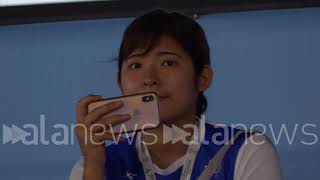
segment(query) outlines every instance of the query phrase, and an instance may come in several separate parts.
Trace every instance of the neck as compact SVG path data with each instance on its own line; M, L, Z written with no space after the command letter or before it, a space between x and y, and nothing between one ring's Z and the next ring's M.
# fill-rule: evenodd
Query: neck
M184 142L189 142L193 135L193 129L189 127L182 127L186 124L191 124L195 125L196 121L194 115L190 115L184 118L180 118L177 120L167 121L161 124L158 128L154 129L147 130L142 133L142 139L147 145L148 150L150 154L152 161L161 168L165 168L181 157L185 154L188 148L188 144ZM164 142L164 130L168 129L172 130L175 126L189 134L188 135L185 140L182 140L175 142L174 141Z

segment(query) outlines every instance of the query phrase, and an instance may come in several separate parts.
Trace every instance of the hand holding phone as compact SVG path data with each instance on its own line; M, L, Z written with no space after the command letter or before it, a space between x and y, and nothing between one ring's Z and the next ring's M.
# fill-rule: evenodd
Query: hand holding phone
M88 113L88 108L89 104L99 101L102 97L95 95L89 95L82 98L77 102L76 111L76 117L77 123L74 130L78 140L81 148L82 154L87 164L91 164L96 167L97 166L104 167L106 157L105 148L105 140L114 140L113 135L108 132L103 131L102 127L119 124L130 119L130 115L120 114L111 116L107 116L110 113L119 109L123 106L123 102L117 102L109 103L99 107ZM121 137L117 140L123 141L125 139ZM107 117L102 118L103 116Z
M159 109L158 102L158 98L156 94L152 92L147 93L137 94L132 95L116 97L105 99L89 104L88 111L90 112L94 109L106 104L117 101L122 101L123 105L121 108L107 114L107 116L118 114L130 114L131 119L122 123L110 127L112 128L111 132L116 133L123 133L136 131L154 128L158 127L160 124Z

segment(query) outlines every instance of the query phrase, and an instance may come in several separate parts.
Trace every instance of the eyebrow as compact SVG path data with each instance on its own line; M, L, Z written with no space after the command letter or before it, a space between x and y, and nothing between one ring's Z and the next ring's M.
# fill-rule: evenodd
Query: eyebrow
M182 58L181 55L178 54L174 52L166 51L161 51L157 53L157 56L166 55L172 55L176 56L180 58Z
M170 51L160 51L156 53L156 56L168 55L172 55L176 56L180 58L182 58L182 56L174 52ZM129 58L125 58L128 60L135 57L140 57L144 55L143 53L136 53L138 54L134 54L127 57Z

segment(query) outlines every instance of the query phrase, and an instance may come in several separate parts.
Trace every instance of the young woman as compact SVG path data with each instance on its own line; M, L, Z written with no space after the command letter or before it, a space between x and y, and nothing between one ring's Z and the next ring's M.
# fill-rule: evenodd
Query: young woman
M105 126L118 124L125 121L130 120L130 115L124 114L115 115L104 117L109 113L122 107L122 102L109 103L88 113L87 109L89 104L102 98L97 95L89 95L81 99L77 105L77 122L79 126L75 129L84 158L77 162L71 173L70 180L93 180L106 179L110 180L127 179L157 179L161 180L172 179L253 180L281 180L279 162L276 151L270 141L264 136L260 134L248 135L237 129L225 126L212 125L205 122L203 114L207 107L207 101L203 93L211 84L213 73L210 63L209 47L203 30L197 22L186 16L176 13L168 13L161 10L154 10L134 20L127 28L124 34L118 57L118 84L123 95L127 95L152 91L157 93L159 100L159 106L161 125L157 128L138 133L133 136L133 144L126 139L122 139L120 143L105 147L104 141L114 139L109 132L102 133L100 128L89 128L99 123ZM165 126L170 127L175 126L190 134L186 137L187 142L182 140L175 142L164 142ZM234 139L233 143L221 143L222 137L227 137L228 142ZM95 144L90 141L85 142L89 137L101 144ZM187 124L196 126L198 130L186 127ZM250 141L245 141L248 136Z

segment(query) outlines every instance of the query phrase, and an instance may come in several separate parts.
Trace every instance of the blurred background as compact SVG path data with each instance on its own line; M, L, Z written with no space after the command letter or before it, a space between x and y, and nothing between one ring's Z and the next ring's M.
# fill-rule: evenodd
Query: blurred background
M71 128L75 121L75 104L81 97L91 93L99 94L108 97L121 95L116 83L117 65L113 60L117 55L124 29L141 10L133 6L131 10L117 9L100 14L92 14L88 11L73 13L66 10L66 6L52 6L52 11L57 8L62 10L53 14L49 8L46 14L38 8L47 8L51 5L32 7L33 12L29 17L22 14L28 12L28 8L6 7L0 7L0 121L2 125L0 148L0 179L7 180L29 179L34 180L68 179L72 167L81 154ZM207 121L218 123L235 124L239 123L264 131L274 143L279 153L284 180L298 180L302 179L315 180L320 178L319 166L320 158L320 109L320 82L320 51L319 47L320 37L320 8L316 6L298 6L288 3L285 9L280 6L245 6L225 4L212 4L206 9L199 7L177 9L195 18L205 30L211 49L211 59L215 72L213 85L204 93L208 98L209 105L206 115ZM21 130L32 134L24 140L38 143L27 145L22 142L8 142L8 133L14 124L14 137L21 135ZM36 133L33 127L25 124L33 124L40 129ZM45 134L44 138L36 138L38 134ZM64 143L53 143L54 138ZM86 9L79 4L73 7ZM98 3L91 7L100 7ZM97 12L104 12L101 7ZM61 128L63 124L66 128Z

